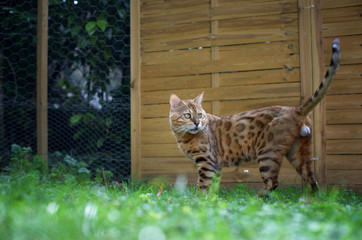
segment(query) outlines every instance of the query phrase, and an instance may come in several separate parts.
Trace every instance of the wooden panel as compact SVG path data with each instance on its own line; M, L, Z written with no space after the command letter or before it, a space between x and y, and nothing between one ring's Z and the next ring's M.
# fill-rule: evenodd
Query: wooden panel
M338 70L336 74L335 79L346 80L354 79L358 79L362 80L362 64L356 64L352 65L341 65ZM326 74L329 65L330 64L326 65L325 64L324 71Z
M289 97L285 98L281 98L259 99L250 99L234 101L221 101L220 104L220 114L221 116L225 116L235 114L241 112L247 111L260 108L276 105L280 105L289 106L299 105L300 101L300 97Z
M328 184L362 184L361 171L359 170L328 170L327 180Z
M326 135L327 139L356 139L361 138L362 140L362 124L354 124L352 125L328 125L326 128Z
M341 169L347 170L346 169L356 170L358 169L362 170L362 155L328 155L327 158L327 169L332 169L336 170Z
M253 71L243 72L227 73L223 73L219 75L219 86L238 86L245 85L268 84L276 83L293 82L299 82L299 75L300 73L298 67L293 69L275 69L271 70Z
M141 161L141 167L143 171L153 172L166 173L166 172L173 173L197 173L197 171L193 162L185 157L181 157L177 158L173 157L169 157L165 158L142 158Z
M139 166L140 158L140 151L139 149L141 133L140 120L141 111L140 100L140 84L141 80L140 71L140 30L139 21L140 11L139 0L131 2L131 42L131 84L130 82L131 87L130 91L131 97L131 158L131 176L132 180L139 180L141 177L140 164Z
M155 130L151 131L144 131L142 135L141 140L142 144L159 144L172 143L176 144L176 141L172 133L171 134L171 130L165 131L160 131ZM165 124L168 124L168 120L167 123Z
M346 36L351 35L362 34L362 20L357 20L353 21L344 22L328 23L324 23L323 26L323 36L325 37L329 37Z
M362 93L362 81L359 79L354 79L352 80L335 80L332 85L329 91L328 90L328 95L341 94L361 93Z
M322 0L322 6L324 11L324 9L337 8L353 6L356 6L361 5L361 1L359 0L345 0L341 1L331 0Z
M227 19L234 18L242 18L256 16L279 14L290 12L297 12L296 1L291 0L287 1L271 1L267 2L258 0L260 1L246 2L242 4L234 4L231 6L225 6L221 5L213 7L205 7L206 2L201 2L195 7L195 3L185 8L187 3L181 2L178 3L172 2L160 4L160 8L156 10L156 5L152 5L153 11L151 12L145 7L143 10L143 15L141 18L142 27L149 27L167 25L177 25L185 23L199 22L204 21ZM179 5L182 8L173 7L175 4Z
M323 23L342 22L348 21L359 20L361 19L362 5L361 2L360 3L361 5L357 6L348 7L342 8L326 9L322 11L322 13ZM340 1L343 2L345 1Z
M207 88L211 87L211 74L205 74L203 75L181 76L174 77L156 78L149 78L145 81L142 81L142 83L141 87L142 91L168 90L174 90L187 89L194 88L192 89L199 88Z
M327 124L345 124L362 123L362 108L358 109L353 109L333 110L327 110Z
M326 97L326 108L330 110L343 109L352 109L350 108L358 109L362 109L362 94L355 94L353 95L331 95Z
M142 158L149 157L182 157L184 156L181 152L176 143L168 144L153 144L141 145L140 149L141 151L141 156Z
M330 154L362 154L362 147L361 149L362 143L362 139L357 139L351 140L347 139L344 139L340 140L327 140L327 153Z
M180 25L176 25L165 27L161 27L154 29L145 28L143 31L143 46L142 50L145 52L178 49L197 48L201 47L220 46L264 42L293 40L298 38L297 16L294 12L293 14L286 14L282 16L276 15L257 17L232 19L219 21L218 26L218 33L211 33L202 28L207 23L197 23ZM196 28L201 30L194 33ZM174 34L166 34L171 32ZM191 35L190 31L194 32Z
M223 100L261 98L284 97L290 97L299 96L300 87L300 83L285 83L281 84L269 84L265 86L260 86L258 85L226 87L204 89L205 93L204 97L205 101L214 100ZM159 92L145 92L142 96L141 100L143 104L165 103L169 101L169 95L174 91L161 91ZM190 89L182 91L178 96L182 99L188 99L196 97L199 93L199 90Z

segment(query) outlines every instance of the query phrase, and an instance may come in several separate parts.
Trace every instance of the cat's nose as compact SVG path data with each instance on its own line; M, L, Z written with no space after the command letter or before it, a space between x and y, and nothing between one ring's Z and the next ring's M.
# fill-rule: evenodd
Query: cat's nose
M195 120L194 123L197 127L199 124L199 120Z

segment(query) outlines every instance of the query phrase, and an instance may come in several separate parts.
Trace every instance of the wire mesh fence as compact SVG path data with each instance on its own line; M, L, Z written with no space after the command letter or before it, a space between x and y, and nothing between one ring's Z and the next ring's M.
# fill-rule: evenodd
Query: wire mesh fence
M50 167L68 156L85 163L94 172L97 168L111 171L116 180L124 180L130 177L130 83L129 1L110 0L86 1L53 0L49 2L48 35L48 146ZM16 144L36 149L36 61L37 27L37 1L8 1L0 2L0 13L2 17L0 56L1 65L0 74L0 150L1 169L9 164L11 144Z

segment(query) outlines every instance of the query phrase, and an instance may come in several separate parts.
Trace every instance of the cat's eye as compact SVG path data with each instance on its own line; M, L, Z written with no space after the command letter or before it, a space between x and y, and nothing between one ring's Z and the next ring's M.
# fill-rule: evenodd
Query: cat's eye
M202 113L198 113L198 118L200 118L200 120L203 116L203 114Z
M184 116L186 119L190 119L191 118L191 114L189 113L185 113Z

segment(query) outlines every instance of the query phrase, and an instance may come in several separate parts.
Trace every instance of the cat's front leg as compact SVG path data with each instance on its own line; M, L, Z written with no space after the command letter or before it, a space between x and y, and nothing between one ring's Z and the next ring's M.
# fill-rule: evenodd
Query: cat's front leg
M197 184L199 189L201 190L216 191L219 187L220 180L221 176L219 168L218 170L217 162L212 159L208 157L197 157L195 161L198 169L198 180Z

